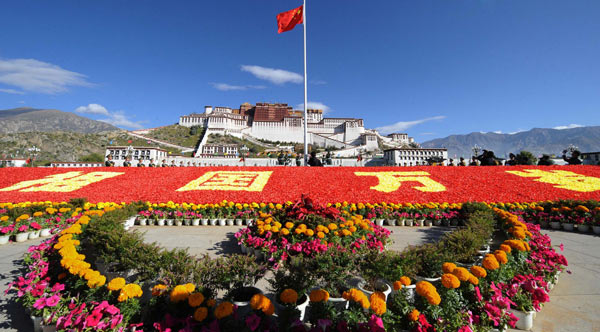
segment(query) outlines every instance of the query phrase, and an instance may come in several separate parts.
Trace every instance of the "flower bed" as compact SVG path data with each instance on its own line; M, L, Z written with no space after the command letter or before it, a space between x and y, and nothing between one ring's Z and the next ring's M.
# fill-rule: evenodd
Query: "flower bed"
M67 170L52 168L0 168L0 201L16 202L37 201L66 201L75 197L86 197L92 202L112 201L117 202L128 202L142 200L156 203L177 202L213 203L225 200L242 203L259 202L282 203L295 200L302 194L307 194L320 204L344 201L370 203L380 202L411 203L443 202L458 203L469 201L503 202L555 200L560 199L600 199L600 167L590 166L552 166L548 167L516 166L516 167L377 167L370 168L336 167L313 168L303 167L235 167L129 168L75 168Z
M240 209L223 202L217 208L227 207L235 211L250 207L258 220L245 231L272 242L269 251L283 264L271 265L275 275L269 279L274 295L270 298L260 294L249 294L246 307L230 291L223 297L216 297L222 291L252 286L264 274L266 266L240 255L214 259L206 257L194 258L181 251L166 251L141 241L139 234L124 232L122 220L153 207L147 203L121 204L110 203L69 205L71 214L59 234L37 246L30 248L25 260L28 273L10 285L22 303L34 313L60 329L116 331L138 329L150 330L229 331L236 329L256 331L286 329L305 331L312 325L316 330L351 331L395 331L406 329L421 331L448 330L483 331L517 323L512 310L530 311L539 309L547 301L551 285L567 263L563 256L555 252L548 236L540 234L540 226L523 222L523 215L508 212L514 210L533 210L550 203L514 204L415 205L389 204L368 205L342 203L320 206L305 199L295 204L250 205ZM452 251L441 255L438 247L427 245L397 253L382 250L386 232L372 224L367 217L380 210L386 213L422 213L425 208L430 219L452 210L465 224L439 242ZM371 294L351 286L339 293L340 300L332 299L345 277L360 274L367 282L382 279L394 285L395 291L389 296L375 288ZM469 268L462 267L456 259L470 255L488 241L495 222L499 228L491 252ZM56 208L62 206L51 203L5 205L2 215L22 215L37 209ZM442 278L438 281L418 281L417 274L425 272L421 266L426 266ZM166 204L162 206L179 212L194 211L194 205ZM305 322L299 321L302 298L311 300ZM312 236L320 241L318 247L310 246ZM586 207L598 202L573 202ZM358 240L367 241L364 246L357 246ZM282 237L284 228L291 233ZM302 250L292 249L298 243Z

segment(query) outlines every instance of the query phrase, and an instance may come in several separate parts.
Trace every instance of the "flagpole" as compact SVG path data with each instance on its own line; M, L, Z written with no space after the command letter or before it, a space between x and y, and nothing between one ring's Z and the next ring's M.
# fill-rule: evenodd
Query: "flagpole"
M307 117L307 105L308 101L307 94L307 50L306 52L307 47L306 36L307 35L306 30L306 0L304 0L303 7L303 19L304 41L304 165L308 167L308 157L307 124L308 126Z

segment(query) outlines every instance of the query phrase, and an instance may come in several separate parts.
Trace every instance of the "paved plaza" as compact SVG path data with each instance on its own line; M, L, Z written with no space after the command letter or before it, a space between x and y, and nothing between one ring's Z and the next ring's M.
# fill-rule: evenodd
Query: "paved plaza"
M533 332L600 331L600 283L600 237L589 234L582 234L548 230L544 232L549 234L556 249L562 243L565 249L563 253L569 262L568 270L572 273L562 273L558 283L551 293L551 302L545 305L535 319ZM233 234L241 228L233 226L163 227L147 226L131 228L143 232L147 242L155 242L166 248L188 248L190 254L195 255L206 253L215 256L240 252ZM5 296L4 291L8 283L20 275L20 259L30 245L38 244L43 240L39 239L18 244L14 243L1 246L0 267L0 331L32 331L31 323L25 312L19 305L14 303L14 295ZM394 250L401 250L409 245L416 245L437 240L449 228L427 227L393 227L391 237L394 243L387 248Z

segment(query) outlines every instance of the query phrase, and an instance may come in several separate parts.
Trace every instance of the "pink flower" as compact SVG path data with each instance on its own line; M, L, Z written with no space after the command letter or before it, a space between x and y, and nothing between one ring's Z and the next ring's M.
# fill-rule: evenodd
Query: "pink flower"
M102 314L99 312L94 312L88 316L86 320L86 325L89 327L95 327L99 323L102 318Z
M482 297L480 290L478 286L475 286L475 294L478 301L481 302L483 298Z
M46 305L46 298L38 298L40 299L36 300L33 306L34 308L38 310L42 310Z
M113 329L119 324L122 322L123 316L121 315L116 315L112 317L110 321L110 327Z
M564 244L561 243L559 246L560 250L563 251L564 249Z
M19 232L24 232L28 230L28 226L26 225L21 225L18 229Z
M58 292L63 291L65 289L65 285L60 283L57 283L52 287L51 291L55 293Z
M46 299L46 306L51 307L53 307L57 305L60 301L60 297L56 294L55 294L50 297L51 298Z

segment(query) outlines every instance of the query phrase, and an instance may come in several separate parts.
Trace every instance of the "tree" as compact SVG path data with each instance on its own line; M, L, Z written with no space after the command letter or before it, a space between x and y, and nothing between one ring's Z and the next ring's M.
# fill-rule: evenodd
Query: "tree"
M537 163L537 159L531 152L527 151L521 151L520 153L516 155L516 159L518 164L521 165L536 165Z

